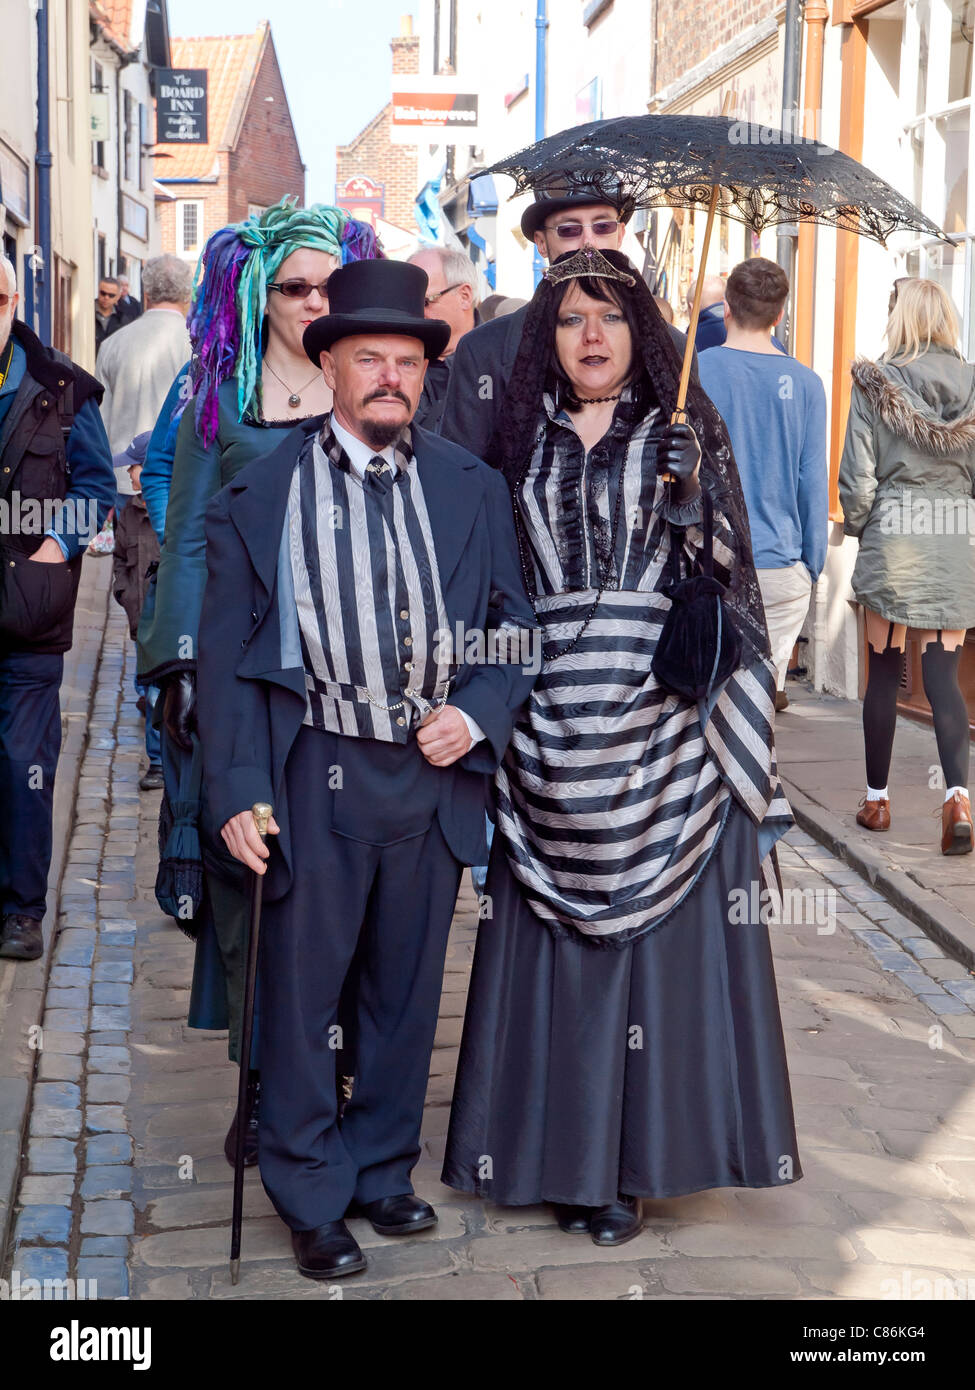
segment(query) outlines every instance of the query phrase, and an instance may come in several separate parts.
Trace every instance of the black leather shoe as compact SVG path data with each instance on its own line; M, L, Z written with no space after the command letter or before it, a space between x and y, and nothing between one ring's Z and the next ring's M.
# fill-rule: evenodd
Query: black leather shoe
M342 1220L336 1220L309 1230L292 1232L292 1242L299 1274L311 1279L322 1280L346 1276L364 1270L367 1262L358 1244Z
M431 1205L413 1194L402 1194L366 1203L353 1203L346 1214L354 1216L362 1216L369 1220L378 1234L389 1236L408 1235L430 1228L436 1224L437 1216Z
M247 1089L247 1116L244 1146L244 1167L255 1167L258 1162L258 1127L260 1096L260 1077L258 1073L251 1073ZM225 1140L224 1151L228 1163L233 1167L235 1163L238 1117L236 1110Z
M3 920L2 938L0 938L0 957L25 960L34 960L41 956L43 949L41 919L32 918L21 914L9 914Z
M553 1208L559 1227L563 1232L573 1234L590 1233L592 1217L597 1209L590 1207L574 1205L553 1204Z
M643 1223L641 1199L626 1197L621 1194L616 1202L596 1210L593 1214L590 1228L591 1238L597 1246L616 1246L629 1241L640 1233Z
M139 785L140 789L145 790L157 790L164 787L164 779L161 765L150 765L146 772L140 780Z

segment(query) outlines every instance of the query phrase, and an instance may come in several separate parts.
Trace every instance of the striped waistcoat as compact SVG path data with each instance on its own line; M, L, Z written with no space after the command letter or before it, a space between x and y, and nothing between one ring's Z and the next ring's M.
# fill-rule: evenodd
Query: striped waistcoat
M369 475L360 481L327 419L320 434L308 437L290 483L287 520L291 565L306 678L307 703L304 724L326 731L405 744L424 716L446 699L451 671L449 632L430 524L409 431L396 444L396 471L391 485Z

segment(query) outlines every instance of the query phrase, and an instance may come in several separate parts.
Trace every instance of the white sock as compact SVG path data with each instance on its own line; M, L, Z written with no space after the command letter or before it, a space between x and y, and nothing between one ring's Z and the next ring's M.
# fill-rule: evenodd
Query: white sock
M969 795L967 787L955 786L947 789L944 800L947 802L953 797L955 793L960 793L967 797Z
M868 786L866 793L866 800L885 800L889 799L888 794L888 789L886 786L881 790L874 789Z

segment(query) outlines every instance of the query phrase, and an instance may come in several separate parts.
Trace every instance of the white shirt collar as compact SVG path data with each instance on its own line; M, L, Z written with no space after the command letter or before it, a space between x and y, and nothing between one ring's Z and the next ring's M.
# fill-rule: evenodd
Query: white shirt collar
M339 423L333 410L331 417L331 428L334 435L345 451L355 474L360 481L364 478L366 467L371 459L378 456L387 461L394 468L394 476L397 464L393 444L377 450L353 435Z

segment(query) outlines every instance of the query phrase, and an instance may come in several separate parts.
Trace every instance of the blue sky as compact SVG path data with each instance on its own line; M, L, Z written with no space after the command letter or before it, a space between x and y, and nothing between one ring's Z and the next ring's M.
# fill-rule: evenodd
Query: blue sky
M334 145L348 142L389 98L391 65L390 40L399 33L400 15L417 13L417 0L272 0L167 0L171 33L175 38L251 32L262 19L269 20L306 171L306 201L331 201L334 194Z

